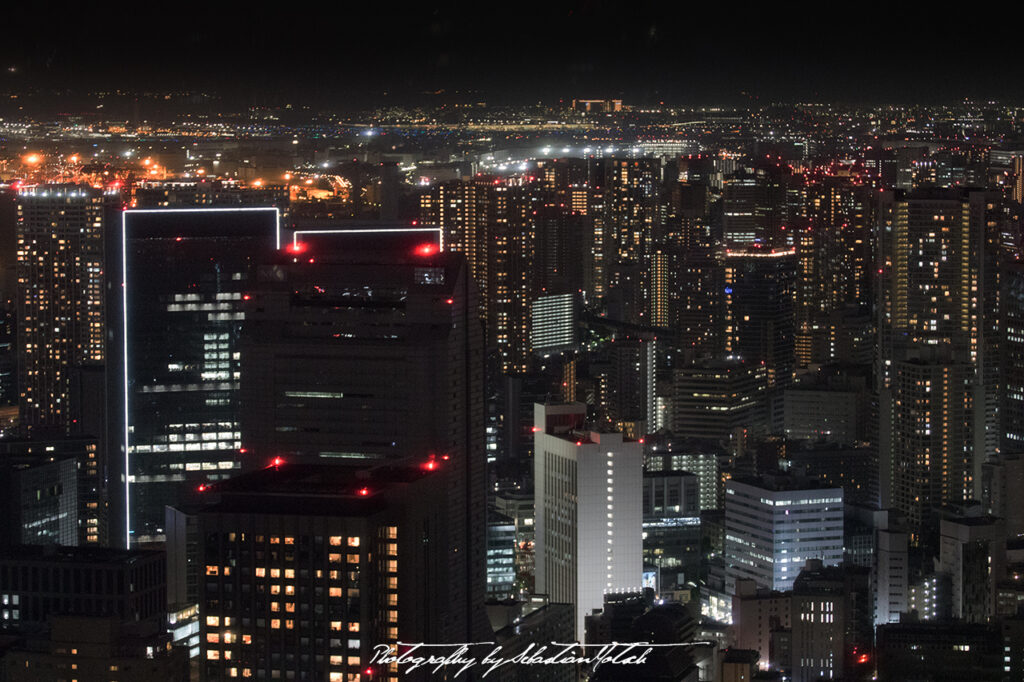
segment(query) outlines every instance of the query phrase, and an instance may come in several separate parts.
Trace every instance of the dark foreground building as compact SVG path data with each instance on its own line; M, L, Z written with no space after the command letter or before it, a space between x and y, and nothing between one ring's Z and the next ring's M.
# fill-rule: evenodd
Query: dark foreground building
M235 677L338 681L408 679L395 665L378 665L373 658L377 645L405 642L444 642L465 617L465 598L450 571L446 490L450 476L457 474L446 459L425 457L416 463L367 469L336 464L280 464L218 484L203 493L211 502L198 512L200 545L201 679L217 680Z

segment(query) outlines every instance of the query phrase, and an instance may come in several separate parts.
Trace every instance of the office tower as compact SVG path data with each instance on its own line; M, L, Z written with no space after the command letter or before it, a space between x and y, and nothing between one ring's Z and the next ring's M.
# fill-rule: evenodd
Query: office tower
M579 402L559 405L536 405L534 466L536 546L536 593L547 594L553 601L573 603L575 608L575 630L578 641L584 641L585 616L602 606L605 592L639 589L642 567L642 444L625 440L619 433L600 433L584 430L585 406Z
M701 551L700 502L698 476L688 472L666 471L652 472L646 471L643 478L643 547L645 564L657 567L657 590L662 594L685 587L687 581L696 583L700 574Z
M86 546L105 546L108 541L108 506L107 491L99 448L99 439L82 436L21 440L0 440L0 462L7 461L14 469L44 467L46 471L53 471L55 466L61 473L57 489L40 485L26 489L30 499L24 500L23 511L42 503L44 509L60 498L60 516L52 516L47 512L44 523L42 517L37 517L35 523L25 525L22 530L23 537L26 532L34 535L41 531L44 525L59 524L61 538L56 544ZM71 538L66 532L70 524ZM50 498L49 503L44 502L43 497Z
M701 438L729 444L733 451L742 446L749 436L764 432L766 428L765 410L767 387L766 367L758 363L734 360L706 361L682 367L674 371L674 396L672 432L681 438Z
M789 590L806 559L820 559L826 565L837 565L843 561L843 492L841 488L826 487L811 478L779 474L757 478L735 477L726 482L725 510L726 518L725 554L726 566L726 592L733 594L737 579L750 578L760 586L775 590Z
M577 343L578 333L579 304L577 294L567 293L542 296L532 302L530 340L532 352L542 354L574 349Z
M511 597L515 591L516 571L515 563L516 543L516 526L514 520L494 510L490 510L488 514L486 546L487 599L497 599L502 600Z
M485 588L486 481L483 334L477 315L478 295L463 255L421 248L372 252L348 249L347 235L335 235L336 247L311 245L300 255L284 255L259 270L259 276L247 284L241 344L241 445L249 459L264 466L280 456L289 461L379 463L410 457L448 457L447 467L453 472L444 502L448 527L447 563L452 582L451 600L463 610L450 627L448 641L470 641L480 634Z
M450 571L451 526L445 496L459 473L448 469L450 460L423 456L417 461L388 466L284 463L215 484L203 494L210 502L198 511L201 577L200 626L200 677L205 680L239 677L333 680L364 679L400 680L398 665L374 665L371 661L376 645L404 642L477 642L466 630L466 594Z
M71 392L72 375L78 366L104 363L107 354L105 333L106 313L105 248L118 198L87 186L67 185L41 185L20 190L18 195L17 232L18 245L17 334L19 354L18 381L20 396L20 424L25 433L67 434L75 430Z
M0 452L0 493L2 521L0 525L0 546L13 545L56 545L76 546L79 540L78 528L77 463L74 458L46 459L39 457L19 457Z
M764 243L766 232L764 189L755 176L742 175L725 180L722 194L723 216L723 235L726 244L736 247L741 247L759 242Z
M975 474L976 460L972 435L975 368L969 362L953 360L948 348L926 346L912 356L891 363L890 398L884 406L883 419L889 418L891 425L891 441L884 440L880 451L881 506L891 506L906 515L913 545L920 544L922 530L934 516L934 509L973 498L976 474L980 478L980 470Z
M238 392L241 368L239 341L244 318L243 299L254 285L257 267L269 259L280 245L278 209L272 207L127 210L123 215L123 294L118 337L123 340L123 375L111 377L120 384L121 404L111 417L122 417L127 494L124 506L117 515L128 527L117 526L131 544L163 538L164 506L178 504L204 482L230 476L243 468Z
M764 363L769 393L774 396L781 421L781 391L791 383L794 366L794 294L796 262L794 251L762 251L755 249L727 252L725 260L725 354L737 356L750 363Z
M669 436L652 435L645 438L645 471L650 473L663 471L688 472L697 476L699 510L704 511L719 509L724 491L720 474L729 458L725 451L715 442L706 440L677 438Z
M952 617L957 620L974 623L988 623L996 614L996 583L1005 574L1006 538L1004 520L988 516L967 516L940 520L939 559L936 570L950 577Z

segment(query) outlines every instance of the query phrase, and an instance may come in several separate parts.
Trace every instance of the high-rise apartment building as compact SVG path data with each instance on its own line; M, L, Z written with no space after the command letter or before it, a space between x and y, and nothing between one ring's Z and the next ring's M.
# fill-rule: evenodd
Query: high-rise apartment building
M118 203L117 197L87 186L69 185L41 185L22 189L17 196L17 315L18 381L20 397L20 423L26 433L68 434L76 430L71 396L73 375L78 367L105 363L107 353L106 332L106 280L105 249Z
M976 480L980 489L981 465L972 436L975 394L973 390L976 372L971 362L953 360L948 349L925 346L911 355L891 364L890 399L884 403L888 411L881 416L891 424L891 439L880 450L880 485L882 506L892 507L905 514L914 545L920 542L923 528L940 506L973 499Z

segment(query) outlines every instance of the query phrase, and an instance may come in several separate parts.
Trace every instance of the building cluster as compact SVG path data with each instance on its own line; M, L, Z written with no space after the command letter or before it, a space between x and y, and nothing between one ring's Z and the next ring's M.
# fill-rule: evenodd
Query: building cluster
M273 154L284 184L224 173L193 156L140 182L90 181L62 166L61 175L0 173L0 550L0 679L277 679L396 682L408 676L400 664L374 658L381 644L498 642L508 655L551 642L580 642L580 653L611 642L648 641L663 645L640 669L626 664L504 667L501 679L562 680L1018 680L1024 676L1024 513L1013 493L1024 483L1024 146L1004 131L970 139L942 124L896 138L881 110L868 130L778 136L750 119L708 118L694 139L638 140L629 152L516 149L526 160L507 166L463 159L440 174L402 176L402 159L325 163L320 178ZM574 100L577 115L639 116L619 100Z

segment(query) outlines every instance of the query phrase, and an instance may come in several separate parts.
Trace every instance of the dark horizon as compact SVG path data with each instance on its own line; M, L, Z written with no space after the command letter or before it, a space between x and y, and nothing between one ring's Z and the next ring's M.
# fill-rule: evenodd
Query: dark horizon
M289 15L203 7L201 12L161 12L142 6L118 14L61 14L39 23L38 15L18 6L8 12L12 24L22 28L0 46L3 66L0 91L58 90L207 91L232 104L273 106L288 99L314 108L402 104L424 99L424 93L476 93L490 104L554 103L575 97L620 97L638 105L691 105L810 101L845 103L955 103L964 99L1017 101L1014 75L1024 64L1014 44L1011 25L985 16L944 16L930 10L854 8L862 18L833 19L840 9L800 7L772 11L743 9L731 12L629 5L629 15L613 3L589 2L575 8L545 5L546 14L461 3L394 9L390 6L298 10Z

